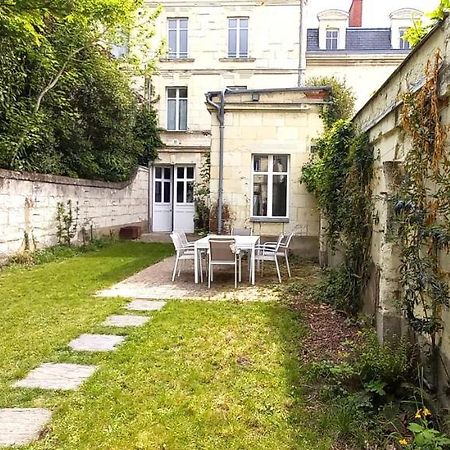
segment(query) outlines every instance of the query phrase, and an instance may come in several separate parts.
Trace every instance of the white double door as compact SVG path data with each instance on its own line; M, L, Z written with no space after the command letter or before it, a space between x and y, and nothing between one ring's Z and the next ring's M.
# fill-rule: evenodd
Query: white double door
M153 180L153 231L158 232L183 231L189 233L194 232L194 214L195 210L194 201L194 166L155 166Z

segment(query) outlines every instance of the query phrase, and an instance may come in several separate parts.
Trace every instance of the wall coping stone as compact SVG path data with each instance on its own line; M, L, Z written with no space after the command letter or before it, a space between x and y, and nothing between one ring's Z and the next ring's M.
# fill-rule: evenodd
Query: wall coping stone
M147 171L148 169L143 166L138 166L128 180L121 182L111 182L78 178L48 174L29 172L13 171L4 169L0 169L0 179L8 179L55 184L101 188L120 190L126 188L135 180L137 173L141 170Z

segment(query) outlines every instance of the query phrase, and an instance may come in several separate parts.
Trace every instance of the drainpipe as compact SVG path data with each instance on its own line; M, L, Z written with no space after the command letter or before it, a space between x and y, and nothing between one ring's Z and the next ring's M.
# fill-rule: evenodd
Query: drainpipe
M305 14L305 9L304 7L307 1L308 0L300 0L299 11L299 49L298 72L298 80L297 84L300 88L304 83L304 79L306 67L305 54L305 43L306 45L305 38L304 30Z
M219 122L219 177L218 196L217 219L217 226L218 234L221 234L223 230L223 177L224 155L224 118L225 110L224 112L225 102L225 94L226 90L223 90L220 94L220 103L218 104L212 101L211 98L213 94L209 93L205 94L207 103L214 107L216 111L217 118Z

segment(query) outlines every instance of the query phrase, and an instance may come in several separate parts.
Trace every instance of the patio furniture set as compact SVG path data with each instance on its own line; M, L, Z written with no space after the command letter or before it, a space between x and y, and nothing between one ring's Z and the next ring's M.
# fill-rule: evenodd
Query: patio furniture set
M284 258L287 266L288 276L291 277L289 262L289 249L294 233L287 236L281 234L276 241L260 244L260 236L252 234L251 230L246 228L232 230L231 235L209 235L192 242L188 241L185 232L174 232L170 235L176 251L176 258L172 276L174 282L178 270L178 277L181 271L181 265L183 261L194 261L194 283L203 283L203 260L206 261L206 273L209 289L214 278L214 266L230 266L234 267L235 287L242 281L242 257L247 254L249 282L254 285L256 268L263 273L264 262L274 262L276 267L279 282L281 283L281 276L278 258Z

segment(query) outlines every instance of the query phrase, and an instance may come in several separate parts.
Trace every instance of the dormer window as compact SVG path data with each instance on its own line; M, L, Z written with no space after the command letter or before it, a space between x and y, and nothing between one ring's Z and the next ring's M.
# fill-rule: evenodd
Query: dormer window
M339 29L335 28L330 28L326 30L326 50L337 50L338 48Z
M409 50L410 46L408 42L403 39L403 37L407 29L413 25L415 21L420 19L423 15L422 11L416 9L410 8L403 8L392 12L389 16L391 20L391 45L392 49L403 50Z
M318 12L319 28L319 49L324 50L331 51L345 49L346 45L345 38L346 40L346 29L348 26L348 20L349 14L345 11L333 9Z
M399 49L408 50L410 49L410 45L408 41L406 40L405 40L404 36L407 30L407 28L400 28L399 31Z

